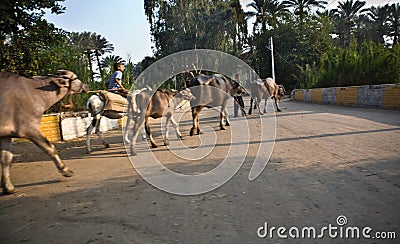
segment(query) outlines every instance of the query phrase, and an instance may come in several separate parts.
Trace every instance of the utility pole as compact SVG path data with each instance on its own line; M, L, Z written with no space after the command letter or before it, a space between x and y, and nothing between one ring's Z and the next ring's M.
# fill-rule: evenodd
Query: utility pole
M272 78L275 82L275 75L274 62L274 58L273 43L273 39L274 38L270 37L270 43L271 57L272 73Z

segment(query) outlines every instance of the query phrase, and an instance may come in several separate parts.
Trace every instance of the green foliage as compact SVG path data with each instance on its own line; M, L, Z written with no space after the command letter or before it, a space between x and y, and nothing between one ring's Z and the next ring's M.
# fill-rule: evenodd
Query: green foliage
M60 3L65 0L26 0L22 1L6 0L2 0L0 7L0 40L3 41L7 39L10 35L19 33L24 30L29 29L34 25L41 20L45 12L44 9L50 9L52 13L57 14L61 14L66 9Z
M231 53L241 52L242 47L244 43L247 27L245 19L245 15L238 0L220 0L216 1L200 0L195 2L186 0L165 1L161 0L144 0L145 12L151 26L151 31L155 47L155 53L156 57L163 57L184 50L205 48L223 51Z
M330 50L321 57L321 63L320 67L314 67L313 71L307 70L304 73L304 78L309 82L303 86L306 88L335 86L370 85L393 83L400 83L400 71L398 67L400 67L400 46L397 45L392 48L387 48L380 44L372 42L364 42L360 47L353 42L349 48L337 47Z

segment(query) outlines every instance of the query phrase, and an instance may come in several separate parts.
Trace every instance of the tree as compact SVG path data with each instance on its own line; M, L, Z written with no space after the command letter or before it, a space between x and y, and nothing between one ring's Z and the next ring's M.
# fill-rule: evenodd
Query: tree
M384 5L386 6L379 7L371 6L366 12L366 16L369 17L369 22L367 19L366 21L365 28L369 28L368 34L365 38L379 43L384 44L384 36L389 34L389 27L387 23L387 21L389 17L389 10L388 5Z
M41 60L50 60L54 61L55 57L42 57L39 55L44 55L49 52L54 47L59 47L60 42L63 42L64 34L42 18L44 14L44 9L51 9L51 13L58 14L62 13L65 8L60 5L60 1L38 0L17 1L5 0L0 4L0 42L0 70L4 71L8 71L28 76L36 75L40 73L49 71L49 66L47 62L45 68ZM39 70L40 67L45 70Z
M28 29L35 25L41 21L46 9L50 9L52 14L60 14L64 12L65 8L60 3L64 2L64 0L27 0L23 1L3 0L0 6L0 35L2 42L10 35L16 34Z
M113 55L109 55L105 57L101 60L101 65L102 67L107 69L108 71L112 71L114 63L120 63L125 64L126 62L122 57Z
M336 24L336 31L339 36L340 40L340 44L343 46L349 46L350 44L352 30L355 25L355 21L361 9L365 6L365 2L357 0L354 3L353 0L346 0L346 2L339 2L338 9L333 9L334 16L334 20Z
M241 52L245 39L246 23L244 13L238 0L213 0L215 1L203 0L192 1L186 0L164 1L160 0L145 0L144 4L145 12L149 22L154 45L154 54L159 58L180 51L192 49L205 48L218 50L232 53L237 52Z
M100 56L106 53L111 53L114 49L113 45L107 41L104 37L95 33L85 31L81 33L74 32L70 33L70 39L73 45L75 45L81 52L81 53L86 55L88 62L89 69L91 70L92 76L92 81L94 81L94 75L92 62L96 59L101 79L102 77L102 71L100 61Z
M289 6L285 3L280 2L277 0L255 0L247 5L247 7L251 7L254 11L250 11L246 13L247 17L250 18L255 17L256 21L253 29L253 33L255 33L256 27L261 24L261 32L265 32L267 28L267 24L273 28L277 26L278 22L278 18L285 16L289 12L287 8Z
M283 3L290 7L294 8L294 14L299 16L300 23L303 23L305 16L307 16L312 8L323 8L327 3L326 1L322 0L285 0Z
M400 4L398 3L394 3L388 7L389 15L388 21L389 25L389 29L390 33L389 35L393 37L393 45L397 45L400 44Z

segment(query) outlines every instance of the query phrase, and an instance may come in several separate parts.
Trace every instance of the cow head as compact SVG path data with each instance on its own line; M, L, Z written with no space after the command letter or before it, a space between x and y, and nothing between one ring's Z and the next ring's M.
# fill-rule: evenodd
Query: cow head
M286 91L283 85L278 85L279 89L278 87L278 95L282 97L284 96Z
M84 93L88 91L89 91L89 87L77 78L76 74L70 71L66 70L58 70L55 75L55 79L53 81L58 87L63 88L68 88L70 93Z
M183 98L185 100L192 101L196 99L196 98L192 93L189 88L186 88L184 89L179 92Z

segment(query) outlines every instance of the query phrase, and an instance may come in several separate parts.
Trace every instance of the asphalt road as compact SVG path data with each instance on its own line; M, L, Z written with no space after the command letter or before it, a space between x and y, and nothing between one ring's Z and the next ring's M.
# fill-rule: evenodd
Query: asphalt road
M112 146L105 150L93 135L94 153L86 156L83 138L69 142L61 142L56 145L63 159L76 173L74 177L63 178L44 154L30 143L19 143L14 145L15 157L11 176L18 192L11 196L0 195L0 229L1 243L244 243L399 243L400 234L400 111L321 105L289 101L284 101L280 104L284 111L276 115L276 139L269 162L263 172L253 181L248 180L250 168L259 150L262 131L270 128L261 128L257 113L247 117L250 134L248 151L241 168L230 180L215 190L194 196L183 196L164 192L149 184L134 170L123 145L120 130L105 134ZM195 175L213 170L227 155L232 137L230 128L225 131L218 130L218 113L213 110L204 110L200 121L203 126L207 125L216 130L216 147L204 158L197 160L185 160L172 154L163 146L153 150L155 157L168 168L179 173ZM189 114L185 114L181 122L181 130L185 137L184 144L189 148L194 148L200 144L199 137L188 137L191 122ZM143 140L138 142L138 159L146 160L144 151L146 144ZM158 129L154 128L156 141L162 144L161 134ZM244 133L248 128L236 128L232 133ZM215 134L206 130L202 136L206 138ZM397 239L376 239L383 236L392 238L395 234ZM171 131L171 144L177 141ZM264 117L274 117L270 110ZM245 119L237 117L232 123Z

